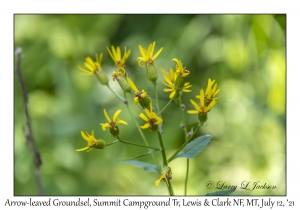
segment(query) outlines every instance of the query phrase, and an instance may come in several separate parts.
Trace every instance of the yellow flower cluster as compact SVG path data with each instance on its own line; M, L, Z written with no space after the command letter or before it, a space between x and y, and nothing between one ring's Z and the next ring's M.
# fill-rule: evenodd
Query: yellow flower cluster
M163 121L161 113L158 108L158 100L156 96L157 106L153 105L151 98L144 89L138 89L134 82L127 75L125 63L132 52L124 47L123 57L119 46L115 47L111 45L111 49L107 47L108 52L114 63L115 68L111 75L112 81L117 81L124 92L124 96L126 99L126 91L132 94L134 103L140 105L144 112L139 114L140 118L145 121L145 125L140 125L140 128L145 129L149 129L152 131L158 131L160 125ZM182 61L174 57L171 61L176 63L175 68L170 68L169 72L161 68L163 75L162 85L168 86L162 91L169 93L170 102L166 106L173 100L176 102L180 99L183 92L191 92L192 85L188 82L186 80L190 73L184 66ZM196 109L187 111L188 114L197 114L198 116L199 125L203 125L207 120L207 114L216 104L216 102L220 97L215 96L221 91L217 87L217 83L209 78L206 90L201 89L199 95L195 95L199 100L199 104L190 98L190 102ZM136 59L137 64L141 67L145 67L148 79L156 86L156 82L158 78L158 74L154 65L154 60L159 56L163 49L162 47L154 54L155 45L155 41L149 45L147 49L139 45L139 49L141 56ZM127 105L127 101L112 90L109 84L108 78L102 69L101 65L103 54L101 53L98 57L97 53L95 62L90 57L86 57L84 62L85 68L79 65L78 67L84 75L95 75L101 84L105 85L119 98ZM104 111L104 116L108 122L100 124L103 131L109 129L112 136L116 137L121 141L119 138L119 129L118 124L122 124L129 125L126 121L122 120L118 117L121 112L121 108L116 111L111 120L105 108ZM94 132L90 135L81 131L82 138L87 141L87 146L81 149L77 149L76 151L89 151L94 148L102 149L106 146L105 143L102 139L98 140L95 139ZM161 176L155 182L156 187L164 180L169 187L168 181L173 178L171 170L167 165L162 169Z

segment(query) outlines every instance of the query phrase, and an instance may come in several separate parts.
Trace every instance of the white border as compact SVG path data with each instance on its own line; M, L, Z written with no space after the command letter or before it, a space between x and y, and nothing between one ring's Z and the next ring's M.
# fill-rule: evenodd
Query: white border
M297 130L299 130L299 101L298 96L300 67L299 69L299 21L299 7L296 1L259 1L255 0L249 1L242 1L238 0L232 1L180 1L176 2L168 1L97 1L80 1L76 2L52 0L47 2L43 1L38 2L30 0L26 1L5 1L1 5L1 31L0 36L1 70L2 72L1 77L1 129L2 133L1 144L1 153L0 163L1 167L0 192L0 202L1 210L7 198L15 200L28 200L30 197L13 197L13 100L13 83L14 79L13 70L13 14L16 13L198 13L236 13L234 14L253 13L287 13L287 116L287 197L272 197L272 200L295 200L298 207L296 196L300 188L298 179L299 175L299 162L297 157L299 153L299 139ZM141 200L162 200L167 197L130 197L130 199ZM63 199L76 199L75 197L60 197ZM240 209L240 207L231 207L231 209ZM114 199L113 197L103 197L101 198ZM25 209L31 209L31 207L22 207ZM245 197L231 197L234 198L247 198ZM110 208L97 207L103 209L108 209ZM43 199L35 197L36 200ZM175 207L165 207L170 209Z

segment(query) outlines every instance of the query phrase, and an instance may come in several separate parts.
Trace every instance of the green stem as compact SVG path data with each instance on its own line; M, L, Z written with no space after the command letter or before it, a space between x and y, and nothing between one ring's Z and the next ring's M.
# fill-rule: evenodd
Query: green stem
M184 194L186 197L187 193L188 180L189 170L189 159L187 159L187 163L186 176L185 183Z
M128 101L126 105L126 106L130 115L134 122L143 140L145 144L149 147L149 146L148 142L141 129L134 117L129 107ZM152 158L153 158L155 163L157 167L158 170L160 168L158 162L153 154L151 154ZM126 93L124 90L123 94L124 92L124 96L127 101ZM132 93L131 91L131 95L133 96Z
M130 142L123 140L119 137L117 137L120 142L131 145L142 147L156 150L160 151L160 149L154 147L142 145Z
M159 115L170 105L173 100L174 99L170 99L170 101L164 106L166 107L162 107L164 108L156 115Z
M160 145L162 149L161 151L162 153L163 162L163 166L168 166L168 162L167 160L165 151L162 138L161 134L158 130L157 134L158 132L158 137ZM174 194L171 183L170 179L169 181L169 185L167 185L169 192L169 193L172 197Z
M106 144L106 146L109 146L113 144L118 142L120 140L116 140L110 143Z
M148 147L149 145L142 131L134 117L129 107L129 105L127 102L126 106L128 111L136 126L144 142ZM126 96L126 92L124 92L125 101L126 100L127 100Z
M183 95L180 95L179 100L179 107L182 117L184 128L183 126L185 138L185 143L187 140L187 126L185 117L184 112L182 108L182 101L181 96ZM187 159L186 177L185 180L184 194L186 197L187 193L188 177L189 171L189 159Z
M168 162L171 162L180 151L191 141L193 137L201 126L201 124L197 124L199 125L197 126L194 132L187 140L173 155L168 159Z
M158 132L158 136L160 145L162 149L161 152L162 152L163 164L164 166L168 166L168 161L167 163L166 155L163 143L162 137L160 132Z
M156 104L157 108L157 112L160 113L159 105L158 100L158 90L156 80L154 83L153 81L155 92Z
M182 104L181 95L179 98L179 102L178 105L179 103L179 108L181 113L182 119L184 126L183 131L184 129L185 137L185 141L187 141L187 132L186 121L183 109L182 108Z
M125 99L117 93L108 85L107 84L108 89L118 98L124 102L125 102Z

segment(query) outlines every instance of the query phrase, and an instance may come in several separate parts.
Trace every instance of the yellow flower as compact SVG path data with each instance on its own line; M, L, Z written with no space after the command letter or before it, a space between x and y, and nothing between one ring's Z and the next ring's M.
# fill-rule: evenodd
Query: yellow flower
M168 181L168 180L172 179L172 172L170 171L166 173L162 173L159 179L155 181L155 185L157 188L162 180L166 182L167 186L169 186Z
M170 67L170 72L168 72L162 68L160 68L160 69L163 74L165 79L168 78L168 79L171 83L175 83L176 79L178 75L176 74L175 73L173 69L171 68Z
M205 93L205 100L208 104L209 103L213 100L215 99L219 99L220 97L217 98L216 95L219 93L220 89L217 90L217 83L215 84L213 88L212 87L215 81L214 79L213 82L210 78L208 79L208 83ZM198 98L200 98L200 95L195 96Z
M84 63L87 68L87 69L84 68L80 66L77 67L82 71L84 71L80 74L85 75L95 75L99 82L103 85L108 85L108 79L106 75L103 71L101 67L102 58L103 54L101 53L98 59L98 55L96 53L96 61L94 62L90 57L86 57L85 62L86 63Z
M80 66L78 66L79 69L83 71L82 75L92 75L100 73L102 70L101 65L103 54L101 53L98 59L98 55L96 53L96 62L93 61L90 57L86 57L85 61L84 65L88 68L86 69Z
M186 92L190 92L192 91L187 88L190 88L192 85L191 86L189 82L184 83L184 85L182 89L181 90L177 90L175 87L175 83L177 76L177 74L175 74L173 69L171 68L170 67L170 72L164 71L166 70L161 69L164 75L164 77L165 81L162 81L163 84L169 87L164 89L165 92L171 92L171 94L169 96L170 99L174 97L176 93L177 92L181 91Z
M191 99L190 101L196 109L197 110L188 110L187 112L190 114L197 114L204 115L209 111L210 111L212 107L216 104L216 99L213 99L209 105L207 107L205 104L205 98L203 89L201 89L200 94L200 96L196 98L199 98L200 100L200 106L198 106L198 104L194 101Z
M171 59L177 63L176 66L176 72L175 72L176 74L182 76L180 77L185 77L189 75L190 73L190 71L185 69L185 67L183 67L183 65L182 61L175 58Z
M88 150L85 152L89 152L89 151L94 148L103 149L105 147L105 143L104 141L100 139L101 140L96 140L94 136L94 131L92 131L92 135L90 135L86 132L85 134L82 130L81 133L81 134L83 138L87 141L88 145L88 146L81 149L77 149L76 151L83 151Z
M128 125L127 122L124 121L119 119L118 116L119 115L121 111L120 109L116 111L114 115L113 114L113 119L111 120L106 111L106 109L104 109L104 113L106 120L107 118L108 123L104 123L100 124L102 126L102 130L104 130L104 131L108 128L110 128L111 134L112 132L113 136L117 136L119 132L119 130L117 124L121 123L127 125Z
M147 116L146 116L142 113L139 115L142 119L146 121L147 123L142 126L139 126L143 129L149 128L153 131L157 131L158 130L158 126L163 120L159 117L156 114L153 110L152 103L150 105L150 112L147 108L144 110Z
M127 80L129 84L133 90L135 95L134 100L135 104L137 104L147 96L147 92L143 91L145 90L139 91L133 82L128 76L127 79Z
M122 77L120 76L124 76L126 72L127 71L123 68L118 68L118 70L117 71L113 71L112 75L112 79L113 81L118 80Z
M137 58L138 65L142 67L141 62L143 62L145 64L152 64L153 62L156 58L161 52L163 49L164 48L160 48L159 51L158 50L154 56L153 56L155 45L155 40L154 42L150 44L147 50L140 45L139 44L139 49L142 56Z
M115 47L113 46L111 46L112 51L111 52L107 46L107 49L108 51L115 64L118 68L123 67L125 66L125 62L129 56L131 52L131 50L126 51L126 47L124 47L124 54L122 58L121 57L121 51L119 45L115 50Z

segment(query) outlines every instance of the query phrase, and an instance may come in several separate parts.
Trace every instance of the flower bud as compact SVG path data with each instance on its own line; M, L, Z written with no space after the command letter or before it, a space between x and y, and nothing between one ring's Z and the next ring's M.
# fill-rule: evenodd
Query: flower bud
M152 102L150 97L148 95L147 97L141 98L139 101L139 103L143 109L147 109L150 110L150 105Z
M97 71L95 74L95 75L100 83L103 85L108 85L108 80L109 82L107 75L102 71Z
M157 82L156 81L158 77L158 74L156 69L154 65L153 64L153 63L149 64L146 64L146 68L147 74L148 79L153 82Z
M131 90L131 88L129 84L124 76L122 76L117 80L122 89L126 92L130 92Z
M110 132L112 136L117 137L119 136L119 129L116 125L114 128L110 128Z
M174 87L176 91L177 92L183 91L182 90L184 86L185 81L185 77L183 77L180 75L178 75L175 81Z
M94 145L94 148L100 149L104 149L105 147L105 141L101 139L95 141L97 141L97 144Z
M120 86L125 92L129 92L131 91L131 87L130 86L126 79L127 75L126 76L126 72L124 68L119 68L118 70L113 72L112 75L112 77L113 81L117 80Z
M151 131L157 132L159 127L159 126L155 124L156 125L154 125L151 127L150 128Z
M199 113L198 116L198 120L202 126L207 120L207 113L202 114L204 113Z

